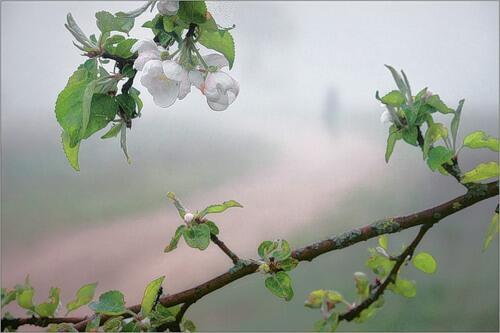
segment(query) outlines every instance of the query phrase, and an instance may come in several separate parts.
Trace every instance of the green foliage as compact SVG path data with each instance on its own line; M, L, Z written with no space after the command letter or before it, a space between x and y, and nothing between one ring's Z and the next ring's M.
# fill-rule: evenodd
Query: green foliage
M393 90L381 98L381 101L385 104L396 107L402 106L405 102L405 98L403 94L399 91L395 90Z
M428 153L432 145L440 139L445 138L448 136L448 132L446 128L443 124L439 123L432 123L428 128L425 134L424 138L424 142L423 149L424 159L428 157Z
M413 263L416 268L428 274L432 274L436 271L437 267L437 264L435 260L432 256L432 255L426 252L419 252L413 259Z
M124 124L123 122L118 122L120 123L113 124L109 131L107 132L102 136L101 135L101 139L106 139L115 137L120 133L122 128Z
M108 12L104 11L100 11L95 14L97 26L102 33L105 33L115 31L127 33L133 28L134 24L134 19L128 17L116 16Z
M100 315L96 315L92 320L87 323L85 330L85 332L97 332L100 326L101 317Z
M433 108L439 112L445 114L450 113L454 113L454 110L450 108L440 99L439 95L432 95L427 99L426 103Z
M337 329L339 322L339 317L338 313L334 312L326 319L324 319L317 321L314 325L314 330L317 332L333 332Z
M76 330L72 324L66 323L61 323L59 324L50 324L48 327L47 332L78 332L78 330Z
M182 236L183 236L184 231L187 227L184 225L180 225L177 229L175 233L174 237L172 237L171 242L165 247L164 252L167 253L172 251L177 248L178 243L181 237Z
M141 304L141 313L144 317L150 314L159 295L165 276L161 276L148 284L144 292L143 298Z
M67 303L66 307L67 309L67 313L77 309L82 306L87 304L91 302L94 297L95 291L95 289L97 285L97 283L91 283L83 286L77 291L75 299Z
M291 253L291 248L286 240L277 240L273 241L265 241L260 244L258 248L258 253L260 257L266 260L272 257L275 261L283 261L290 257Z
M497 235L500 231L499 224L499 215L498 211L493 214L493 215L492 219L488 227L485 239L484 238L483 248L483 252L487 250L491 243L491 242L496 234Z
M59 288L51 288L49 296L49 301L40 304L35 306L35 312L41 317L50 317L54 316L60 301L60 292Z
M428 155L427 163L429 167L432 171L435 171L443 164L450 162L453 156L453 151L450 150L443 146L439 146L435 147L432 147L429 152Z
M476 131L471 133L464 138L464 146L472 149L485 148L489 149L498 153L499 149L499 142L497 138L490 136L483 131Z
M188 24L190 23L201 24L205 22L206 18L207 8L204 1L181 1L179 4L179 9L177 15L181 20Z
M357 295L362 299L364 299L368 297L370 292L370 284L368 279L365 273L361 272L356 272L355 274L354 272L354 277Z
M225 30L212 31L206 30L201 33L199 40L199 43L209 49L215 50L225 56L229 63L229 68L231 69L233 65L235 57L235 47L233 38L229 31Z
M1 306L2 308L13 301L16 300L16 290L8 290L5 288L1 288Z
M396 282L394 283L389 284L388 289L392 291L397 294L401 295L408 298L412 298L416 296L416 289L415 282L397 277Z
M382 307L384 305L385 301L383 297L381 297L373 303L367 308L362 311L358 317L354 319L354 322L358 323L362 323L366 321L374 315L378 309Z
M278 297L283 298L287 301L290 301L293 297L294 293L292 287L292 283L291 279L288 274L282 271L279 271L266 278L265 283L266 288L272 292L272 293Z
M149 316L151 323L152 327L157 327L169 322L175 321L175 317L178 312L179 312L180 306L178 305L173 307L167 308L160 304L157 304L156 308L151 312Z
M113 317L107 320L102 327L104 332L118 332L122 331L122 321L123 317L121 316L117 316L119 317Z
M396 142L402 138L402 132L394 125L392 125L389 129L389 135L387 140L387 144L385 156L385 161L388 162L393 152Z
M473 169L465 173L462 177L461 182L465 184L467 183L476 182L487 179L499 176L499 166L497 162L492 161L487 163L482 163L477 166Z
M29 276L27 276L24 285L17 285L16 288L16 299L17 303L20 307L25 309L27 310L34 311L33 297L35 292L34 288L31 285L29 281Z
M208 246L210 242L210 228L205 224L193 224L185 228L183 232L184 239L189 246L193 248L196 248L200 250L205 250Z
M98 302L93 302L89 304L89 308L95 312L100 314L114 316L120 315L127 312L125 305L124 296L121 292L114 290L106 292L100 295Z
M452 137L453 143L453 148L456 152L456 141L458 133L459 124L460 124L461 113L465 100L463 99L459 101L459 103L458 107L455 111L454 116L452 120L450 128L451 128Z
M383 235L378 238L378 242L379 246L383 248L383 249L387 251L388 249L388 239L387 235Z
M229 208L234 207L238 207L243 208L243 206L237 202L233 200L228 200L230 201L226 201L221 204L217 204L211 205L202 210L201 212L197 214L197 217L202 218L206 216L208 214L221 213L228 209Z
M186 215L186 211L185 209L179 200L178 200L173 192L168 192L167 195L168 198L173 201L174 205L176 208L181 218L184 219L185 213Z

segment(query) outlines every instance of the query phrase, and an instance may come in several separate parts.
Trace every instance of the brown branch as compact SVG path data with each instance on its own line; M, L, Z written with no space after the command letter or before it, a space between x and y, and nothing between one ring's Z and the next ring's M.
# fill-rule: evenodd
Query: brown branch
M309 245L292 251L292 257L300 261L310 261L325 253L348 247L360 242L365 241L384 234L394 233L420 225L431 225L436 223L448 216L456 213L479 202L498 195L499 190L497 181L486 184L476 184L465 194L442 204L410 215L379 220L373 223ZM160 298L160 302L164 307L169 307L184 303L195 302L204 296L248 275L255 273L260 265L254 261L240 261L241 266L236 269L231 270L197 286L178 293ZM90 319L85 317L74 327L82 332ZM141 304L130 306L129 310L136 313L140 312ZM110 317L102 316L101 324ZM2 324L5 328L3 319Z
M41 327L45 327L51 324L58 324L63 323L76 324L82 321L82 317L70 317L50 318L46 318L31 317L27 318L16 318L12 319L2 318L1 322L2 330L3 332L7 327L14 330L21 326L26 325L33 325ZM85 316L84 320L87 319Z
M383 295L384 292L391 283L395 283L399 270L404 263L407 259L412 257L415 250L418 245L423 238L426 232L431 228L433 224L425 224L420 228L419 232L416 237L408 247L395 259L396 261L394 266L382 284L378 285L374 291L362 302L360 304L344 313L339 316L339 321L345 320L350 321L354 319L360 315L362 311L368 308Z
M216 235L212 234L211 233L211 238L212 242L216 244L232 261L234 265L235 264L236 265L240 259L239 258L236 254L227 247L224 242L221 241Z

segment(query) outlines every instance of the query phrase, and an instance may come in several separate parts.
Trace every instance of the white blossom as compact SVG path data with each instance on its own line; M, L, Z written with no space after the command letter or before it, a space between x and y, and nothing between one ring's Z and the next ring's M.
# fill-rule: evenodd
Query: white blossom
M208 65L210 70L205 77L201 71L195 70L189 72L189 78L191 83L195 86L206 96L208 105L215 111L223 111L235 100L239 93L239 83L226 73L220 70L220 69L229 65L227 59L221 55L217 54L211 54L203 57L204 62Z
M161 52L165 50L161 47L157 46L155 42L151 40L139 40L130 48L132 53L138 52L138 56L134 63L133 68L137 70L142 71L146 63L152 60L161 60Z
M182 66L171 60L167 60L163 62L159 60L150 60L144 66L142 75L140 80L142 85L145 86L153 97L154 103L161 107L169 107L175 102L179 94L180 83L179 76L179 72L182 72ZM168 72L164 71L167 67Z
M165 15L171 16L176 14L179 8L179 1L177 0L160 0L158 3L157 8L160 13L160 14Z

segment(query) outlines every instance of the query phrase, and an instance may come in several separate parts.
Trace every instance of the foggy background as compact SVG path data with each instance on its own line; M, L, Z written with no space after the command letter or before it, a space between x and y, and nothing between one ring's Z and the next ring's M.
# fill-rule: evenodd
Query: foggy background
M84 61L63 24L70 11L86 34L97 33L94 15L98 10L125 11L137 8L141 2L3 2L1 6L1 231L2 287L12 287L29 273L37 292L36 303L46 300L50 285L61 287L64 305L81 285L99 280L98 293L117 288L125 293L128 306L140 302L144 286L156 277L166 274L164 289L170 294L191 287L228 270L231 264L213 244L204 253L188 248L181 240L179 248L169 255L162 252L180 221L165 193L173 190L192 211L233 198L245 206L214 218L222 232L220 236L239 256L255 258L257 246L265 239L286 238L295 248L386 216L406 214L432 206L464 193L453 178L430 172L418 149L398 142L389 165L384 160L387 126L378 122L382 110L374 97L375 91L388 92L396 87L384 63L406 71L414 93L427 86L454 109L461 98L466 98L458 139L478 128L498 137L499 27L498 2L207 2L208 8L221 26L237 25L232 32L236 45L235 65L230 73L240 84L240 96L225 112L212 112L200 92L193 88L189 96L166 110L155 106L146 90L135 80L144 102L142 117L135 120L127 141L133 164L127 164L117 140L100 140L98 135L81 143L79 174L69 167L60 144L60 129L53 114L56 98L77 66ZM437 224L418 248L432 253L438 262L438 271L430 277L408 266L401 275L417 281L417 296L413 299L387 294L385 306L364 325L342 324L339 330L498 330L498 239L486 254L481 253L482 244L497 198L480 203ZM291 273L296 297L288 304L265 290L263 276L251 275L199 300L186 314L202 330L272 330L309 331L321 314L302 306L309 292L318 288L334 289L354 299L353 272L369 270L363 266L374 240L303 263ZM461 167L467 171L480 162L499 159L493 152L462 150ZM138 18L131 37L151 39L150 30L140 26L155 15L148 12ZM390 237L391 249L396 252L416 233L412 230ZM441 117L448 127L452 117Z

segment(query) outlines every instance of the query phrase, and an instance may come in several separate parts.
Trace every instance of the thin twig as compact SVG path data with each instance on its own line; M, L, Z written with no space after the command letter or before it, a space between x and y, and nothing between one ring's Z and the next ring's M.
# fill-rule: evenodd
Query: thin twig
M239 260L240 260L238 256L226 246L224 242L220 240L217 236L212 234L211 237L212 242L216 244L228 257L232 260L233 264L237 264Z
M384 292L391 283L395 283L400 268L404 263L407 259L412 257L415 250L418 245L423 238L426 232L431 228L433 224L426 224L421 227L416 237L412 242L397 258L394 266L382 284L378 285L370 295L365 300L355 307L340 315L339 317L339 321L345 320L350 321L354 319L360 315L362 311L366 309L375 302L382 296Z

